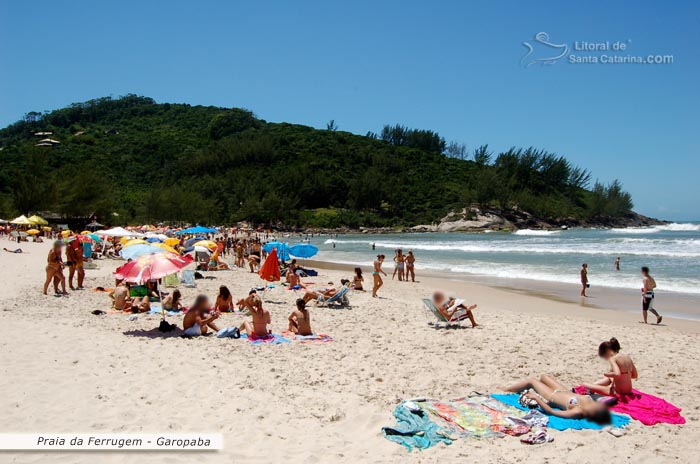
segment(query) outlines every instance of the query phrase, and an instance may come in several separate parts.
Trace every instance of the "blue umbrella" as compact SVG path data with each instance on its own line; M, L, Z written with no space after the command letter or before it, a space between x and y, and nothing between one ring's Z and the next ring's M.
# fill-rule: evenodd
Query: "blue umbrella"
M133 259L137 258L143 255L146 255L154 253L164 253L167 251L162 248L151 245L145 244L138 244L123 248L120 253L121 257L126 260Z
M288 243L274 242L268 242L262 247L265 252L270 253L273 249L277 249L278 258L284 261L290 260L289 251L290 251Z
M184 246L186 247L190 247L191 246L195 243L202 240L206 240L207 238L203 236L199 236L192 238L184 242Z
M201 234L216 233L217 229L212 228L208 228L201 226L197 226L185 229L174 233L178 235L193 234Z
M318 253L318 248L311 244L305 243L301 243L291 247L289 250L292 255L296 257L303 258L310 258L314 256Z
M157 237L150 237L146 239L147 242L152 243L161 243L164 241Z

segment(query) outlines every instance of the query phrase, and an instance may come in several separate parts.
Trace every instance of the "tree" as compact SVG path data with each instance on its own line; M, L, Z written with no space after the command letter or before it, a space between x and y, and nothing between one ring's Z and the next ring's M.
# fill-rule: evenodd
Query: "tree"
M336 131L338 130L338 126L336 125L335 120L333 120L333 119L329 121L326 126L326 129L330 131Z

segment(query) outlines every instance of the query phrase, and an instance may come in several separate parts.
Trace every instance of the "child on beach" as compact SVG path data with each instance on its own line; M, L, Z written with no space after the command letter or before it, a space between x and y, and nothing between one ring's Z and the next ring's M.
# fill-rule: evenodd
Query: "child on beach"
M310 315L308 310L306 307L306 302L302 299L296 299L296 310L293 311L288 318L289 322L289 331L295 334L304 336L313 335L310 323Z
M638 374L635 366L630 356L626 354L620 353L620 345L617 339L613 337L608 341L601 343L598 350L599 356L609 362L610 370L603 374L604 378L599 380L592 384L584 383L582 385L592 392L612 396L616 394L628 394L632 392L632 380L638 379Z

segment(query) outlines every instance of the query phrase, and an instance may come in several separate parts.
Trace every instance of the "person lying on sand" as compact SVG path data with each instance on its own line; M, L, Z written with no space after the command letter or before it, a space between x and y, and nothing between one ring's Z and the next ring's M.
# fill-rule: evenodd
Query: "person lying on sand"
M217 249L212 255L208 264L208 270L211 271L226 270L230 270L230 267L224 262L220 260L219 255L219 250Z
M192 337L206 334L210 327L215 333L220 329L213 323L220 315L217 311L210 315L209 310L210 304L208 298L204 295L198 295L193 305L188 311L183 319L183 323L184 335Z
M148 295L143 297L133 297L131 301L131 309L132 313L139 313L149 312L151 308L150 301Z
M289 331L295 334L304 336L313 335L310 323L310 315L308 310L306 307L306 302L301 298L296 300L296 310L293 311L288 318L289 322Z
M587 383L581 384L592 392L612 396L616 394L628 394L632 392L632 381L638 379L638 374L635 366L630 356L626 354L620 353L620 345L617 339L613 337L609 340L600 344L598 352L600 357L608 361L610 365L610 370L604 374L603 378L591 384Z
M3 248L4 251L7 252L16 254L20 254L24 252L23 251L21 248L14 249L16 250L11 250L7 248Z
M307 303L313 300L317 300L318 301L322 296L324 300L330 298L338 293L338 289L333 285L333 281L328 283L329 287L324 288L314 291L308 291L303 297L304 302Z
M434 305L447 320L451 321L454 315L459 311L464 311L471 322L473 327L476 327L480 324L477 324L473 315L472 310L476 308L478 305L465 306L464 300L451 297L447 298L443 292L435 292L432 297Z
M525 398L537 404L546 414L569 419L587 419L597 424L604 425L609 424L612 420L610 412L607 405L593 400L590 396L575 394L568 388L549 375L544 374L537 378L528 378L517 382L505 388L505 391L517 393L526 391Z
M252 303L249 309L250 309L252 316L252 322L247 321L243 322L239 328L241 332L245 331L250 336L265 337L270 333L268 330L268 325L271 324L271 319L270 312L262 307L262 301L259 296L255 295L252 299Z
M120 311L131 308L131 304L132 302L129 293L129 289L127 285L122 281L117 281L117 285L114 290L109 293L110 298L112 298L113 302L113 308Z

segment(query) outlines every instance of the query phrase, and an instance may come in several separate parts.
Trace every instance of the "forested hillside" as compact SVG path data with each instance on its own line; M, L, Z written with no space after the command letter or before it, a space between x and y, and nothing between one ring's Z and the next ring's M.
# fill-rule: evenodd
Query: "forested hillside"
M393 125L363 136L337 130L333 122L324 130L293 124L267 122L242 109L158 103L149 98L130 95L116 99L101 98L47 113L28 113L24 119L0 131L0 217L46 210L69 217L96 215L102 223L181 221L212 224L231 223L243 219L259 223L325 227L409 225L437 221L450 210L475 205L524 211L545 219L575 218L580 220L626 216L633 203L617 181L609 185L592 184L589 172L571 165L565 158L532 148L493 154L485 145L469 154L462 144L447 143L436 132Z

